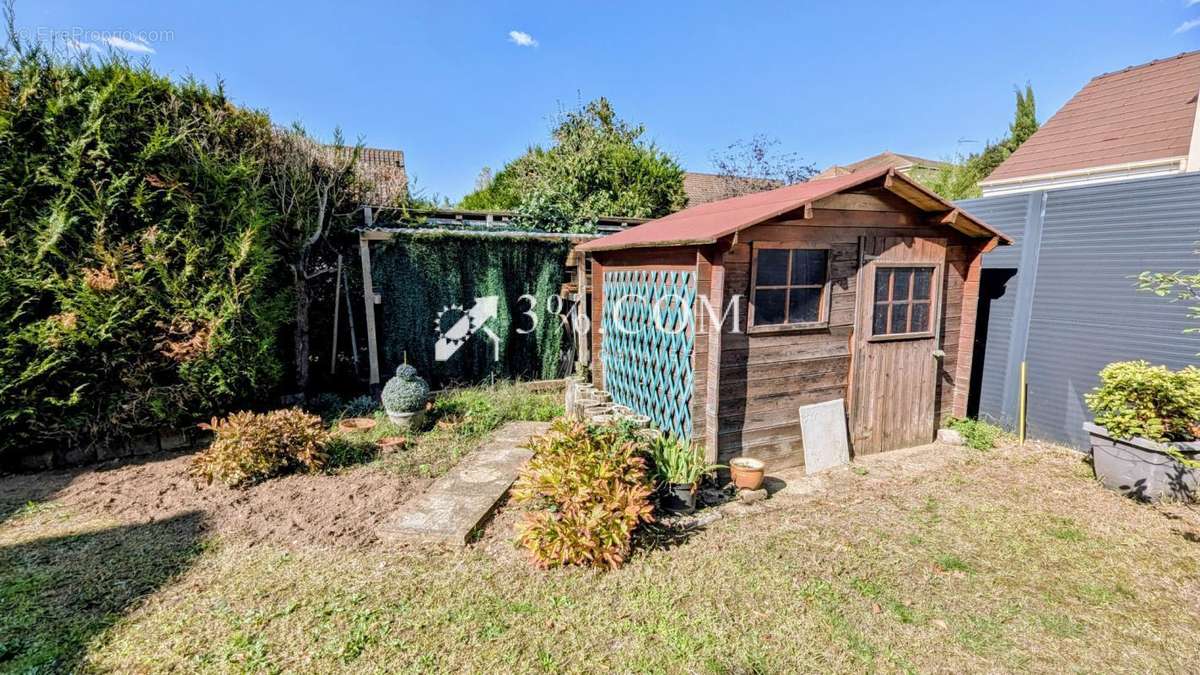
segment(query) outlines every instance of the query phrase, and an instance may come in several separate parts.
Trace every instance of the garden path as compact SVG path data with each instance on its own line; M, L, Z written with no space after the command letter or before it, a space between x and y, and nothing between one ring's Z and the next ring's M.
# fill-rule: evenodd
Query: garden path
M401 541L462 546L468 542L473 532L485 521L516 479L520 469L533 453L525 447L531 437L544 433L551 425L543 422L510 422L496 431L480 446L467 455L451 470L432 484L425 492L403 504L394 516L385 520L379 529L379 539L389 541Z

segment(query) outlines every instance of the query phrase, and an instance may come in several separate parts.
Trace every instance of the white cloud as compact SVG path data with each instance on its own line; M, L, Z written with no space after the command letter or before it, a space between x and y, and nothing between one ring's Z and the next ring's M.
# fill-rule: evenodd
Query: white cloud
M153 54L156 51L143 39L135 36L135 40L130 40L117 36L108 36L103 38L105 42L113 47L124 50L133 52Z
M509 40L515 44L522 47L537 47L539 44L537 40L533 38L533 36L525 32L516 30L512 30L508 32Z
M66 43L68 49L78 52L82 52L96 50L100 49L99 45L92 42L85 42L73 39L69 39Z
M1190 7L1195 5L1200 4L1200 0L1186 0L1185 5L1185 7Z

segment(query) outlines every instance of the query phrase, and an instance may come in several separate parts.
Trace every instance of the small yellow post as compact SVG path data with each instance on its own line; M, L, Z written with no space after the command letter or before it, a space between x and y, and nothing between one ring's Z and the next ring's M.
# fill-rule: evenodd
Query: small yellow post
M1026 426L1027 394L1027 364L1023 360L1020 365L1019 415L1018 426L1018 431L1019 441L1022 446L1025 442Z

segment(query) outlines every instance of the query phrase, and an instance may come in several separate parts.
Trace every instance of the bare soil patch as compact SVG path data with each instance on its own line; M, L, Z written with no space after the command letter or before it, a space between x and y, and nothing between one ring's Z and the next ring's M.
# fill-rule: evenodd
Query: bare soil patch
M243 489L198 483L188 474L191 453L155 456L139 463L10 476L0 479L0 502L7 513L25 504L51 499L69 512L108 516L123 524L143 524L199 513L209 533L254 544L264 542L285 546L360 547L374 543L377 526L402 502L425 488L432 479L398 475L373 466L355 467L336 474L294 475L277 478Z

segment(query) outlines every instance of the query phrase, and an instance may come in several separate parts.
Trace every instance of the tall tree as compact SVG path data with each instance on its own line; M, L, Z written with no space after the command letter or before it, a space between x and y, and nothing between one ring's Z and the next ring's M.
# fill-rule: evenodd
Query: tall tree
M683 172L675 160L643 138L645 126L632 124L619 118L606 98L601 97L579 108L562 112L556 118L549 147L531 146L526 153L509 163L486 184L464 198L460 204L462 208L515 210L519 212L518 223L525 227L550 231L592 231L599 216L659 217L684 206Z
M335 132L334 145L328 146L317 143L298 126L291 129L275 129L268 144L265 177L278 215L273 232L289 268L294 299L294 329L293 334L296 387L302 391L307 388L309 378L311 281L319 276L332 272L334 268L320 259L318 246L325 243L339 216L346 216L361 203L368 185L357 177L355 169L362 145L345 146L340 131Z
M981 193L978 183L983 180L1039 129L1034 94L1031 85L1027 83L1023 91L1019 88L1015 88L1016 105L1013 121L1009 124L1009 134L999 141L989 142L981 152L972 154L940 170L927 181L929 188L943 197L953 200L978 197Z

